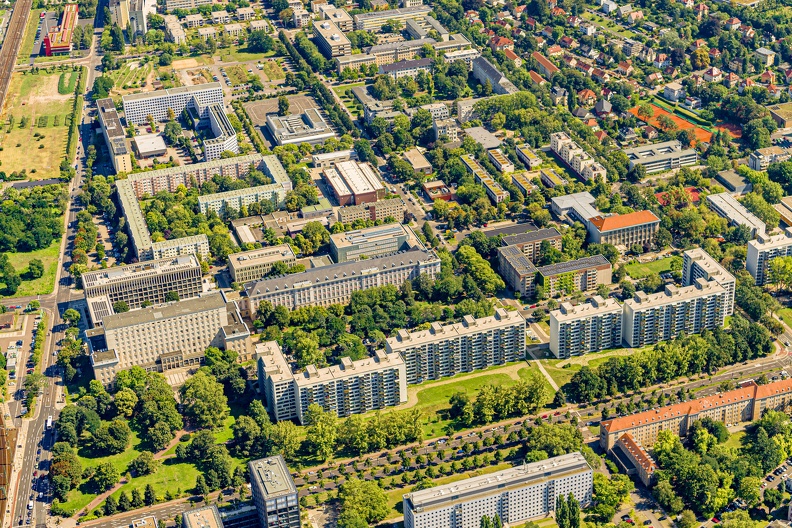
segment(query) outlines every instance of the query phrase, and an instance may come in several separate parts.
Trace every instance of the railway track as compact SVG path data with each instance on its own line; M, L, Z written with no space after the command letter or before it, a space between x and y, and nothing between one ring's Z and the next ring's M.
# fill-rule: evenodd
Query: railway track
M15 5L8 26L7 33L0 52L0 111L2 111L10 84L11 79L15 66L17 57L24 35L28 18L30 14L32 6L32 0L18 0Z

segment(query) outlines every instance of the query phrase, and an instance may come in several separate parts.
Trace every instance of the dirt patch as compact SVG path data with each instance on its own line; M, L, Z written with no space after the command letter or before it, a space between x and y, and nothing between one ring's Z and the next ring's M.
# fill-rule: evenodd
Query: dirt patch
M740 126L735 124L729 123L724 123L717 125L718 129L727 131L733 138L742 138L742 130Z
M658 118L663 115L670 117L679 130L689 130L693 131L697 142L710 142L712 137L712 133L676 115L671 113L660 107L653 104L651 106L654 111L654 115L646 119L639 117L643 121L662 131L662 127L658 124ZM638 117L638 108L637 106L628 111Z
M173 69L177 69L195 68L200 66L197 60L193 58L186 59L181 59L173 61L171 65Z

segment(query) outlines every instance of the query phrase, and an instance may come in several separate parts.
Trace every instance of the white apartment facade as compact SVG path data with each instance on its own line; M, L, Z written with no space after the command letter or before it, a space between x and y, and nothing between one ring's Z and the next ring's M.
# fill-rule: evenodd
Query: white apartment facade
M221 214L230 208L234 209L238 211L243 207L256 203L267 201L272 202L276 210L282 207L284 203L287 191L280 185L267 184L265 185L205 195L198 198L198 202L201 213L205 214L211 211Z
M587 303L574 306L567 302L562 303L559 309L550 312L550 349L557 359L562 359L607 349L620 347L622 342L622 320L623 310L621 305L613 299L604 299L599 296L595 296Z
M406 494L403 498L404 528L479 528L482 516L499 516L505 526L518 526L528 519L544 516L555 510L557 496L567 497L571 493L584 507L591 502L593 491L593 471L579 451L533 463L520 465L498 472Z
M727 292L718 282L697 278L693 285L679 288L668 284L663 292L650 294L640 291L636 293L633 299L627 300L624 304L624 316L622 322L623 341L630 347L637 348L670 340L681 334L689 335L698 334L704 331L724 326L727 301Z
M413 248L396 254L359 261L336 264L313 269L283 277L271 278L247 284L245 288L246 296L243 301L243 315L255 313L261 301L268 301L275 306L284 306L293 310L303 306L341 304L347 303L353 292L389 284L400 286L407 280L414 280L424 273L433 279L440 271L440 260L432 250Z
M525 321L519 312L508 312L502 309L496 309L495 315L476 319L469 315L464 317L461 323L442 326L438 323L432 323L430 329L411 332L399 330L396 337L386 339L385 349L388 353L397 352L403 357L406 365L407 383L412 384L473 371L522 359L525 354Z
M775 258L785 256L792 256L792 228L787 228L784 233L773 235L768 235L764 233L748 243L746 262L746 269L754 279L757 286L762 286L767 283L768 279L769 262Z
M407 387L404 362L399 354L377 351L374 357L353 361L347 357L341 358L341 364L325 368L309 365L301 372L294 374L276 341L257 344L256 348L261 392L269 413L277 420L298 420L302 425L309 406L314 403L319 405L327 412L335 412L340 418L398 405L407 401Z
M193 108L197 110L201 118L206 118L209 105L216 103L223 104L223 93L222 86L216 82L201 85L175 88L128 95L122 97L126 122L130 124L146 124L149 114L157 121L165 121L168 116L168 109L172 109L177 116L186 108Z
M682 286L691 286L699 278L709 281L714 281L721 285L727 292L725 310L725 314L727 317L733 314L734 310L734 301L736 286L736 281L735 277L705 251L699 247L683 252Z

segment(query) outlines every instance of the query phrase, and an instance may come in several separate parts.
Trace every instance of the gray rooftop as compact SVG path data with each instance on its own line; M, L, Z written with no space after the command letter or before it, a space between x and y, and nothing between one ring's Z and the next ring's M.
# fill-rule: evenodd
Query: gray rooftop
M519 234L504 236L502 240L502 245L507 246L519 244L524 244L532 242L539 241L551 238L560 237L561 235L557 229L553 227L554 228L544 228L539 230L527 232Z
M520 276L524 276L537 273L537 269L533 263L526 257L521 249L516 246L506 246L498 248L498 251L516 271Z
M298 493L285 461L281 455L278 455L248 462L251 483L264 492L264 500Z
M423 59L411 60L406 60L384 65L380 67L381 71L385 73L407 70L414 68L423 68L431 66L433 64L434 60L430 58L421 58Z
M109 330L150 323L161 320L185 316L194 313L225 308L226 302L221 293L214 293L159 306L154 306L108 316L103 319L103 328Z
M549 276L581 270L599 266L611 266L611 263L602 255L593 255L595 256L585 257L580 259L544 266L537 269L544 276Z
M154 91L152 92L145 92L122 96L123 101L145 100L160 97L196 93L211 90L222 90L222 85L218 82L214 82L192 86L186 86Z
M502 143L496 136L482 127L473 127L463 130L466 134L474 139L477 143L481 144L484 149L487 150L499 147Z

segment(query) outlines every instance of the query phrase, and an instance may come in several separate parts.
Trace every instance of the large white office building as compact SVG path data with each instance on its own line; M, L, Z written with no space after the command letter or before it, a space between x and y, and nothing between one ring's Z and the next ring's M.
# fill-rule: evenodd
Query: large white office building
M723 326L725 322L728 292L718 282L697 278L691 286L679 287L668 284L663 292L648 294L642 291L636 292L634 298L625 302L622 324L623 340L630 347L642 347L673 339L681 334L692 335Z
M239 149L236 130L233 127L228 117L224 112L222 104L216 103L209 106L208 113L209 123L214 137L204 140L203 144L204 148L204 157L205 161L211 161L220 158L224 152L229 152L233 154L239 154Z
M112 304L122 300L132 309L139 308L143 302L158 304L165 302L165 296L170 292L176 293L181 300L199 295L202 291L202 276L200 263L193 254L172 259L164 259L139 263L107 269L86 272L82 276L83 285L86 301L93 324L98 326L104 316L113 314Z
M260 390L269 413L276 420L297 420L303 424L309 406L315 402L328 412L335 412L340 418L398 405L407 401L407 387L404 361L398 353L387 353L381 350L376 352L375 356L355 361L347 357L341 358L341 364L323 368L309 365L302 372L294 373L276 341L258 343L256 350L258 365Z
M413 384L481 369L523 359L525 352L525 320L518 311L508 312L499 308L493 316L476 319L469 315L463 317L462 322L443 326L439 322L432 323L429 329L410 332L403 329L398 331L396 337L387 339L385 348L388 353L398 352L405 359L407 383Z
M150 114L156 121L165 121L168 117L168 109L172 109L177 116L187 108L195 110L202 119L208 117L208 107L215 103L223 104L223 91L220 83L214 82L195 86L182 87L128 95L122 97L125 116L127 124L141 124L146 123Z
M403 498L404 528L479 528L482 516L499 516L505 526L516 526L530 519L546 515L555 510L557 496L573 494L583 507L591 502L593 490L593 471L579 451L541 461L517 466L498 472L406 494Z
M150 371L163 371L202 364L206 348L213 346L237 351L241 360L247 360L251 355L250 334L234 302L227 302L225 295L220 292L159 306L153 306L105 317L101 326L86 331L95 378L106 386L113 386L117 372L138 366Z
M764 233L748 243L746 262L746 269L754 279L756 285L763 286L768 280L769 262L774 258L786 256L792 256L792 228L787 228L782 234L770 235Z
M594 296L589 302L574 306L569 302L562 303L559 309L550 312L550 349L556 358L563 359L575 356L621 346L622 338L622 325L623 307L613 299L604 299L599 296Z
M748 228L752 237L756 237L766 231L766 225L757 216L752 213L744 206L730 193L725 192L723 193L708 195L706 199L708 207L722 217L728 219L730 226L736 226L741 225Z
M682 286L691 286L698 278L702 278L708 281L714 281L721 285L727 292L725 311L727 317L733 314L736 283L735 277L705 251L699 247L683 252Z
M400 287L406 280L416 280L422 273L434 278L440 271L441 261L433 251L419 248L415 248L386 256L358 261L347 262L311 269L304 272L252 282L245 286L243 304L243 315L254 314L262 301L269 301L274 306L285 306L291 310L310 305L326 306L347 303L353 292L390 284Z

